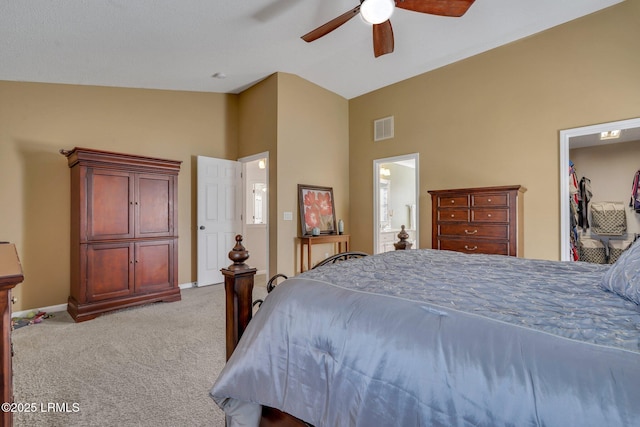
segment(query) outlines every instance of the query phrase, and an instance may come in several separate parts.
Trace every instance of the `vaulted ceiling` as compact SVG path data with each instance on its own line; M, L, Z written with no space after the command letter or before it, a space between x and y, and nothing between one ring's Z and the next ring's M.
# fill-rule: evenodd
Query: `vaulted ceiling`
M359 0L262 0L240 1L200 0L39 0L17 1L2 0L0 4L0 80L59 83L229 93L237 93L275 72L292 73L349 99L561 24L615 4L622 0L476 0L464 16L457 18L428 15L396 8L391 19L395 41L394 52L374 59L371 26L357 16L319 40L308 43L301 39L302 35L357 6Z

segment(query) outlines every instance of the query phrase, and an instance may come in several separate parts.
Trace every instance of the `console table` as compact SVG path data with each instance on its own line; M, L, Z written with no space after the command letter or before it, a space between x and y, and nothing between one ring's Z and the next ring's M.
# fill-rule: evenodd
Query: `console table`
M14 244L2 243L0 245L0 329L1 333L0 346L0 363L1 367L0 376L0 381L2 386L1 395L2 403L13 403L12 371L11 318L11 289L23 281L23 273L16 249ZM7 427L12 426L12 413L8 411L0 413L0 425Z
M299 237L300 245L300 272L304 272L304 262L305 244L307 248L307 271L312 268L312 245L332 243L334 246L334 252L337 243L337 253L349 251L350 235L346 234L325 234L327 235L311 236L307 236Z

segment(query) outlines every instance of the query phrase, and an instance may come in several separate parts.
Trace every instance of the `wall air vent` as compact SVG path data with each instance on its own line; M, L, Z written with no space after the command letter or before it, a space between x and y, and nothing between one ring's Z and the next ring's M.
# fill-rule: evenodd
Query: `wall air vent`
M374 121L374 141L379 141L389 139L394 137L394 116L390 116L385 118L379 119Z

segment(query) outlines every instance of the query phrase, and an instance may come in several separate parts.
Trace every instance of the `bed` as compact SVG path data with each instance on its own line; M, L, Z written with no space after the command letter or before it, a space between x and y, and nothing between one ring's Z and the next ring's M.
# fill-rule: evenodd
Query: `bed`
M466 254L428 249L396 251L323 266L282 282L270 293L247 327L209 394L226 413L228 425L258 425L262 408L273 408L316 426L640 426L640 244L634 244L613 266L525 259L498 255Z

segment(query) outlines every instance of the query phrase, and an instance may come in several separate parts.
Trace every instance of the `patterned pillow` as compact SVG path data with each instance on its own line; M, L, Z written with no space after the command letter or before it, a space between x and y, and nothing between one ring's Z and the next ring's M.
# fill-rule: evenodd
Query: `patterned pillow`
M603 276L601 286L605 289L613 292L640 305L640 243L635 243L620 256L620 257Z

